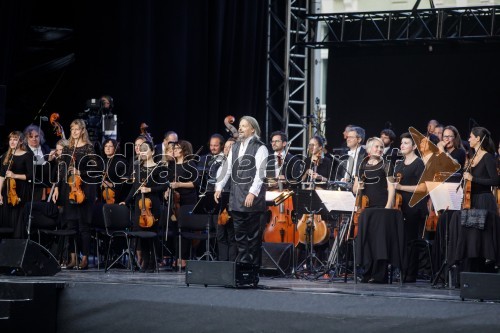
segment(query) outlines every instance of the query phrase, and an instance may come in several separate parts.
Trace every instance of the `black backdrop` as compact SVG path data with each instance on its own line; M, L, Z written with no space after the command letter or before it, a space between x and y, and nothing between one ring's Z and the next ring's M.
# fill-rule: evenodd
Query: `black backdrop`
M61 1L12 1L3 2L1 13L2 28L1 43L7 47L1 52L0 83L7 86L7 114L1 135L4 139L10 130L24 128L33 118L55 86L55 90L41 112L46 116L55 111L61 115L60 121L67 133L69 123L83 111L86 100L105 94L113 96L119 121L119 130L122 141L133 140L139 133L139 127L142 122L147 123L156 143L160 142L165 131L175 130L184 138L192 142L195 150L207 141L211 133L224 131L223 118L229 114L236 116L251 115L263 123L265 112L265 86L267 1L201 0L177 1ZM33 36L32 26L45 26L71 29L68 36L47 41L41 40L44 33ZM70 58L64 65L55 60L65 56ZM43 125L44 132L51 132L49 123ZM48 133L48 141L58 139Z
M367 47L350 47L330 49L329 54L327 86L327 112L330 119L327 126L327 137L332 146L341 145L343 128L348 124L355 124L365 128L367 137L378 136L388 121L392 124L394 130L398 136L412 126L425 132L427 123L430 119L436 119L445 125L455 125L459 130L463 139L468 139L470 126L475 122L489 129L497 141L498 135L500 108L500 43L448 43L433 45L431 52L428 45L383 45Z

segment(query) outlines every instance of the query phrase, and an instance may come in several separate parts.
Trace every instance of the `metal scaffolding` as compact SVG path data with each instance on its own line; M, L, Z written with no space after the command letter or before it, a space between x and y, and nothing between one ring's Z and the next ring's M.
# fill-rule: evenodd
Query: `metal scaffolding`
M308 0L269 0L268 23L268 41L266 121L265 133L267 137L275 130L280 129L287 133L289 141L293 141L290 150L305 153L307 134L307 124L308 96L307 92L308 84L308 50L304 45L307 41L308 22L302 18L308 14Z
M318 27L324 26L326 31L323 39L316 41L312 38L302 43L303 46L314 48L339 47L345 46L378 44L383 43L406 43L466 41L500 40L500 6L490 6L488 7L444 8L398 11L347 13L317 14L310 14L303 16L309 23L308 35L316 37Z

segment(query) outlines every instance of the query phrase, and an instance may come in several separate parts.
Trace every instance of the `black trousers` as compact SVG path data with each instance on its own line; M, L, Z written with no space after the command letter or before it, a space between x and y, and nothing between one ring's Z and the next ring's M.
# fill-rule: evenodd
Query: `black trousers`
M217 225L217 234L218 256L218 260L223 261L235 261L237 254L237 249L235 239L234 222L230 217L225 225Z
M248 263L255 265L260 265L260 257L262 242L262 235L260 225L263 212L243 212L231 211L230 214L233 220L234 226L236 244L238 252L236 260L237 262Z

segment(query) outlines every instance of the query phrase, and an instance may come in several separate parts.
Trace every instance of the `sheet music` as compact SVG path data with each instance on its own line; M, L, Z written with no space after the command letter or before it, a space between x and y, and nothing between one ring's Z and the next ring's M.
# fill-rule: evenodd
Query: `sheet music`
M265 196L265 200L269 202L272 201L274 201L277 197L283 193L284 192L276 191L266 191Z
M463 194L463 190L461 186L458 191L456 191L458 184L454 183L430 182L426 181L425 183L429 192L434 208L436 211L448 209L449 210L461 210Z
M355 199L353 193L349 191L341 191L319 190L315 190L318 196L329 212L332 211L345 211L352 212L355 204Z

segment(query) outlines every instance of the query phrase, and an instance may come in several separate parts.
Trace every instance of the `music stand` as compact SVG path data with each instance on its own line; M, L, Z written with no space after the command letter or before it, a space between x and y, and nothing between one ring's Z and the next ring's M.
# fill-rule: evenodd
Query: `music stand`
M320 264L322 269L324 264L316 255L314 248L314 215L327 210L324 204L317 194L315 190L310 190L298 189L297 191L295 209L299 216L306 214L310 216L307 221L306 234L306 258L296 267L300 267L305 264L309 273L315 273L321 269L315 271L314 267L316 263Z
M332 267L336 267L337 275L339 272L339 257L341 242L347 235L346 234L350 223L343 223L342 229L340 224L343 219L343 214L348 212L351 216L355 205L355 198L352 192L348 191L337 191L317 190L316 192L330 213L336 212L340 213L337 226L338 230L338 234L335 240L330 253L329 258L325 267L325 272L328 272ZM345 268L347 277L347 255L346 253ZM350 222L348 219L346 222Z
M452 183L432 182L426 181L425 183L427 188L435 210L437 211L444 210L445 218L445 257L431 284L433 286L435 286L442 272L447 268L449 287L452 283L451 273L448 267L448 254L449 232L449 224L447 211L452 211L461 210L461 205L463 196L463 192L461 189L457 192L457 183Z
M199 200L195 205L190 213L190 214L207 215L206 234L207 232L206 247L205 252L200 259L200 260L206 257L206 261L212 260L213 262L214 259L210 251L210 229L213 217L217 211L217 216L225 208L227 208L229 200L229 192L222 192L218 203L215 202L214 195L215 192L211 191L208 191L203 194L199 196Z

